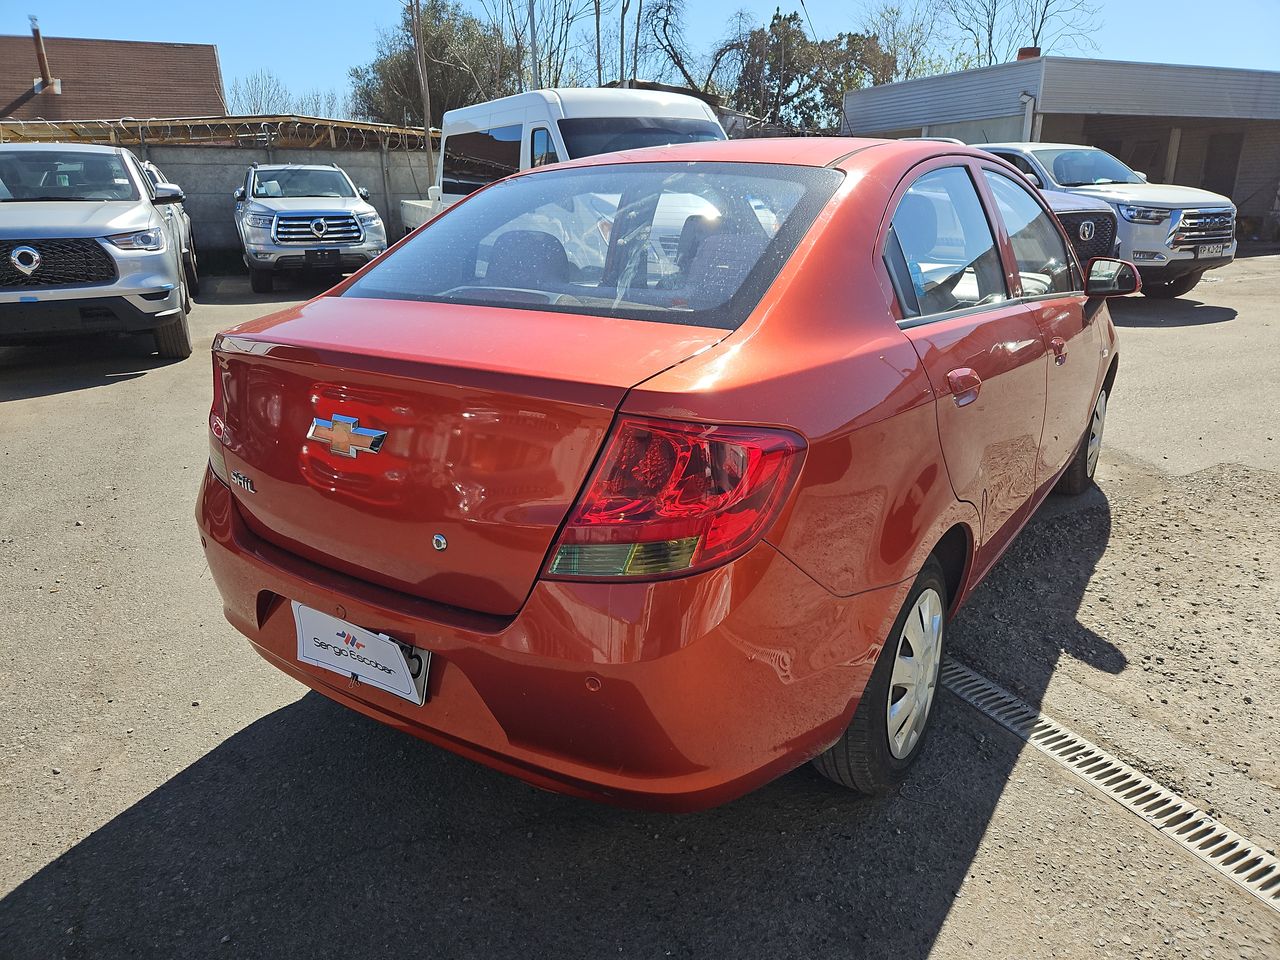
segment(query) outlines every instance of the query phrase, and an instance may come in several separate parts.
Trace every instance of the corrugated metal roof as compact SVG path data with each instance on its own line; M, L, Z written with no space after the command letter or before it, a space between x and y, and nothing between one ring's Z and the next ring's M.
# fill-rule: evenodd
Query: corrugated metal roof
M1280 72L1229 68L1058 57L1043 57L846 92L844 103L845 124L842 132L859 135L941 123L1015 115L1023 110L1018 94L1027 92L1037 96L1036 112L1044 113L1250 119L1280 119Z
M1232 118L1237 119L1280 119L1280 72L1215 67L1053 57L1045 57L1043 94L1036 108L1041 112L1052 113Z
M845 94L843 133L857 135L944 122L981 119L1021 114L1024 108L1019 96L1023 91L1039 97L1043 58L1022 61L850 91Z
M39 73L31 35L0 36L0 118L61 120L80 117L157 116L161 117L222 115L226 112L216 46L208 44L169 43L52 37L43 37L52 75L62 82L60 95L47 90L32 94L32 81Z

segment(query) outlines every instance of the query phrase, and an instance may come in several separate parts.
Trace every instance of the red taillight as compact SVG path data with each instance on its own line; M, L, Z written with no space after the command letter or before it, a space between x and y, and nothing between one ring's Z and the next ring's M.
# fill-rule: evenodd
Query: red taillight
M229 485L229 478L223 448L229 440L228 431L225 422L225 394L223 380L225 372L216 352L213 356L213 399L209 415L210 447L210 455L209 460L212 471L223 483Z
M716 426L625 417L615 426L601 461L566 523L545 573L551 578L648 578L688 574L738 557L757 541L776 515L800 467L805 442L788 431L764 428Z

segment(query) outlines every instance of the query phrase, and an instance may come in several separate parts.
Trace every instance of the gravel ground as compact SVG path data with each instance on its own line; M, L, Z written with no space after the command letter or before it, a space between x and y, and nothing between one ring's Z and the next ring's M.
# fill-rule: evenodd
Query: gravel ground
M266 667L223 621L191 520L210 390L206 351L213 332L266 310L241 280L214 281L194 315L198 354L186 363L161 364L122 342L0 351L0 578L6 584L7 656L0 660L0 957L316 957L428 952L436 956L1051 957L1280 957L1280 918L1119 807L947 694L917 773L895 797L858 802L804 768L722 809L685 817L630 813L540 792L348 713ZM1271 314L1280 258L1258 258L1229 267L1196 304L1120 303L1123 361L1098 491L1074 501L1051 499L953 625L953 653L1267 845L1277 843L1277 486L1250 385L1215 393L1216 422L1194 425L1179 411L1208 386L1199 364L1206 324L1186 321L1210 310L1218 339L1266 356L1271 384L1280 345Z

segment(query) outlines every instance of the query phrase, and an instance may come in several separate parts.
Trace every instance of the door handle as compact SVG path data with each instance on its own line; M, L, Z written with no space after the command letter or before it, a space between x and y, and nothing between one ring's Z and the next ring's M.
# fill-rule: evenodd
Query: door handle
M977 399L982 382L981 378L972 368L962 367L950 371L947 375L947 381L952 393L954 401L957 407L963 407L973 402Z
M1063 365L1066 361L1066 343L1064 339L1060 337L1055 337L1050 340L1050 345L1054 353L1054 362L1058 365Z

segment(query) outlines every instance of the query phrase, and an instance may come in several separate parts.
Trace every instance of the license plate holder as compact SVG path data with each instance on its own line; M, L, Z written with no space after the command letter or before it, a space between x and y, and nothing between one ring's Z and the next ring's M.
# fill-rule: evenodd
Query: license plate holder
M1225 255L1226 243L1217 243L1215 244L1203 244L1198 247L1197 252L1197 258L1200 259L1221 257Z
M306 249L305 256L307 266L314 268L338 268L341 264L339 251L335 249Z
M299 603L291 601L297 636L297 656L300 661L377 688L419 706L425 704L431 652L402 643L387 635L368 630Z

